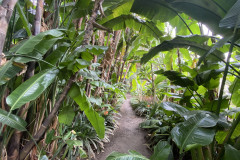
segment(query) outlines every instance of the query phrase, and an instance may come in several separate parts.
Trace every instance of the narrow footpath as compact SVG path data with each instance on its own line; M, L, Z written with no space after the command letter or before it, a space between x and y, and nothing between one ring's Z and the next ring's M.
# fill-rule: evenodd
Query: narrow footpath
M119 127L110 138L111 141L109 143L105 144L105 148L103 152L98 155L96 155L96 159L94 160L105 160L108 155L115 151L123 153L128 153L128 150L134 150L149 158L151 156L151 152L150 151L145 144L146 144L146 141L144 137L147 134L138 127L143 120L143 119L135 115L135 114L130 105L130 100L131 96L127 94L127 99L123 104L120 110L120 112L122 116L120 120L118 121L119 123Z

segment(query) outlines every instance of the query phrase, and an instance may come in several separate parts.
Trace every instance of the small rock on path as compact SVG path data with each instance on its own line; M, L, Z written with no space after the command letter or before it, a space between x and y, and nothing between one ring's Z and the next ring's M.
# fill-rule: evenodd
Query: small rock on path
M139 124L144 120L141 118L136 116L130 105L130 100L131 96L127 94L127 99L123 104L120 110L120 112L122 116L120 120L118 121L119 123L119 128L115 131L113 136L110 137L110 142L106 144L105 143L105 147L104 152L103 152L96 156L95 160L105 160L108 155L115 151L123 153L128 153L128 150L134 150L149 158L151 156L151 152L150 151L145 144L146 144L146 141L144 137L147 133L140 129Z

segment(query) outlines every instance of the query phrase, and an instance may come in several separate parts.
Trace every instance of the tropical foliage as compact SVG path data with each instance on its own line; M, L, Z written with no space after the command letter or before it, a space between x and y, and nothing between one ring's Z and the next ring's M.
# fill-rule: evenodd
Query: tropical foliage
M141 127L148 130L152 136L149 142L151 148L155 148L151 159L177 159L204 159L237 159L239 154L239 101L239 28L240 24L239 17L240 0L147 0L79 0L75 1L67 0L62 1L42 0L33 1L27 0L2 0L0 7L0 95L1 99L0 118L1 125L0 136L1 158L18 159L54 158L71 159L93 157L95 152L99 152L104 148L103 143L109 141L108 137L113 131L117 124L119 103L124 99L127 89L141 101L135 104L137 114L146 116L147 121L141 124ZM109 159L125 159L130 156L126 154L114 153ZM131 150L130 157L141 159L148 159Z

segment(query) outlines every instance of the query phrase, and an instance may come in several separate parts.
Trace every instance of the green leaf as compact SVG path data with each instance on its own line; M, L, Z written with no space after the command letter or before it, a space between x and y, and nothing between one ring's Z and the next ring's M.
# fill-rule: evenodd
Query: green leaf
M151 160L173 160L172 153L171 155L172 148L170 144L166 141L159 141L157 145L154 148L154 152L150 159Z
M219 27L219 23L226 13L227 9L226 11L225 6L220 3L218 4L219 1L211 0L212 1L206 0L190 0L192 1L186 0L176 0L171 3L171 5L172 7L177 9L178 10L185 13L191 17L204 24L209 28L215 33L225 33L228 31ZM229 4L231 4L236 0L229 0Z
M155 74L162 74L168 78L173 84L178 85L182 87L188 87L193 90L197 90L198 87L193 80L192 80L188 77L187 77L179 72L175 71L168 71L158 70L160 71L156 71Z
M157 127L158 128L160 124L161 124L163 123L159 120L155 119L151 119L147 120L141 123L140 122L140 126L139 124L140 128L146 129L155 128Z
M19 117L4 110L0 109L0 121L1 123L9 126L20 131L26 131L26 128L24 128L28 125L27 124L24 120Z
M85 114L92 125L96 131L96 132L100 138L104 138L105 133L104 118L99 115L92 107L88 99L82 90L80 90L79 85L78 87L75 83L71 88L68 95L77 103L82 111L84 111Z
M159 1L151 0L147 0L149 1L143 0L135 0L131 9L131 12L133 12L146 17L151 20L155 21L160 20L161 22L165 22L177 16L177 13L175 9L171 7L169 3L164 0L157 0Z
M224 72L224 68L220 68L222 69L217 69L204 71L196 75L196 78L195 78L198 85L203 85L205 83L209 82L212 78L215 79L219 78L219 75Z
M240 5L240 0L238 0L232 7L225 16L220 22L219 25L219 27L230 28L235 28L235 27L239 28L240 26L239 19L240 21L240 9L239 11Z
M59 122L67 125L71 125L74 118L75 114L74 110L72 106L64 106L60 111L58 117Z
M229 90L232 95L232 99L231 99L233 104L237 106L240 106L240 97L239 99L240 93L239 94L240 86L240 80L239 78L235 78L234 82L232 84L229 88Z
M111 153L106 159L107 160L150 160L139 153L135 151L131 151L130 149L129 154L122 153L116 152Z
M25 65L18 63L12 61L12 58L11 60L7 62L2 66L0 68L0 85L3 85L4 84L19 73L21 71L22 71L25 66Z
M66 140L67 145L71 147L72 149L73 146L82 147L83 145L83 141L77 140L73 140L67 139L69 140Z
M21 46L17 47L14 47L14 49L11 49L10 52L15 52L15 54L31 56L39 59L42 59L42 56L59 40L63 38L64 32L54 29L56 30L50 30L41 33L36 36L30 37L30 39L29 39L23 43L18 44ZM24 58L19 56L19 57L14 58L14 61L19 62L25 63L33 60L29 58Z
M36 99L52 82L55 78L58 72L58 70L56 69L51 69L49 70L45 70L35 75L26 81L17 88L8 96L6 100L7 104L11 107L11 110L17 109L23 105L28 102Z
M161 75L158 75L154 81L155 86L156 85L166 79L166 77Z
M215 138L219 144L223 144L224 141L229 131L230 130L225 130L227 131L218 131L216 134ZM240 136L240 124L238 124L231 137L231 140L235 140L234 139Z
M171 132L171 134L173 138L173 140L177 145L180 149L180 153L182 153L184 149L186 151L198 146L204 146L210 144L213 140L215 134L215 130L211 127L214 127L217 123L217 119L212 116L208 114L203 114L199 113L191 117L182 123L180 123L173 128Z
M190 50L194 52L200 56L202 56L212 48L204 44L210 37L206 36L193 35L191 36L178 36L175 38L169 41L165 41L159 45L153 48L146 54L141 58L141 63L143 64L147 63L150 59L157 55L159 52L164 51L169 51L175 48L185 48ZM214 50L211 55L210 54L207 58L207 60L214 61L222 61L220 60L225 58L224 57L223 53L218 50ZM218 58L214 57L217 56Z
M50 144L52 142L55 132L55 131L53 128L52 130L47 132L47 135L45 141L46 144Z
M175 113L180 115L180 116L184 117L186 114L187 113L190 111L185 108L177 104L170 102L164 102L159 105L163 108L163 109L168 111L175 112Z
M102 25L106 27L111 28L114 30L119 30L127 28L125 27L131 28L137 31L139 31L139 34L144 34L149 36L153 36L157 39L161 39L159 38L163 36L163 34L157 27L154 23L150 21L146 21L141 19L138 17L131 15L122 15L120 16L110 20L103 24Z
M225 149L225 152L223 160L239 160L240 155L240 151L236 149L232 146L228 144L226 144L224 145Z

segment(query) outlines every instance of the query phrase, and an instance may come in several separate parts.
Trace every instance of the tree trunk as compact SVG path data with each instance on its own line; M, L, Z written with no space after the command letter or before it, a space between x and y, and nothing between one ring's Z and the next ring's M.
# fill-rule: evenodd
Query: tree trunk
M15 6L17 2L17 0L3 0L1 5L0 6L0 64L1 64L3 56L3 53L2 53L4 45L7 32L8 28L8 25L13 12Z
M155 91L154 76L153 67L152 62L151 64L152 78L152 86L153 100L153 104L155 101L156 94Z
M53 108L53 109L48 116L43 122L43 123L38 131L36 135L32 136L34 140L30 140L24 147L21 151L20 154L20 160L22 160L28 155L32 148L35 144L35 140L37 143L42 137L51 123L53 119L56 115L62 103L65 99L73 83L77 80L78 73L77 71L74 75L73 74L69 80L68 80L67 84L64 88L62 93L59 98L56 102ZM95 0L95 2L91 17L87 23L86 31L85 32L84 39L82 45L86 45L90 44L90 40L93 34L93 23L96 19L98 10L99 10L100 4L103 0Z

